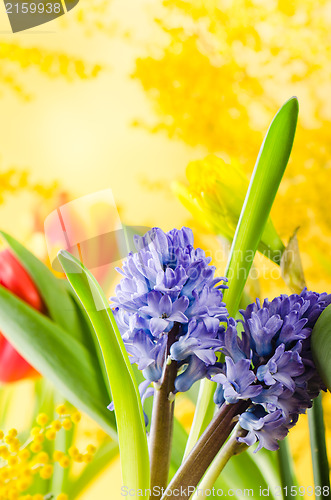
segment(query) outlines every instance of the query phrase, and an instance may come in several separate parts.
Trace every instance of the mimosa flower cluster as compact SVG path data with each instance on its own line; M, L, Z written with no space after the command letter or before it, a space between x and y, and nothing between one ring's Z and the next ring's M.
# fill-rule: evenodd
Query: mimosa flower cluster
M55 467L67 468L74 462L89 463L93 458L96 448L92 445L88 445L84 453L80 453L76 447L72 447L65 451L55 450L52 454L50 443L54 441L59 431L68 431L81 420L80 413L76 412L70 414L65 405L60 405L55 409L59 417L52 421L45 413L38 414L36 421L37 425L32 429L28 440L22 443L16 429L10 429L6 434L0 429L0 498L24 500L43 500L51 495L45 495L39 493L31 495L28 492L38 478L47 481L53 476ZM67 494L61 492L55 500L68 500Z
M262 306L258 300L241 313L243 317L241 338L238 334L238 324L234 319L229 320L227 329L223 336L222 351L225 355L225 364L217 363L211 372L220 371L211 379L219 384L214 399L216 404L221 405L225 402L231 405L243 399L249 399L252 403L248 410L239 417L239 422L242 428L247 430L249 434L239 439L249 445L259 441L256 451L263 447L273 451L278 448L277 441L284 438L290 429L297 421L300 413L304 413L312 405L312 401L324 387L314 365L310 345L311 332L320 314L331 302L331 295L320 294L305 290L299 295L281 295L270 302L266 299Z
M132 363L137 363L147 382L160 382L168 348L171 359L178 363L178 369L182 370L175 380L175 391L187 391L194 382L206 376L209 366L217 362L215 353L222 345L221 337L225 330L218 325L226 320L228 314L225 305L222 301L224 284L219 284L226 279L214 277L215 267L209 265L211 259L205 256L204 250L193 248L193 235L190 229L185 227L180 230L174 229L165 234L160 228L154 228L142 237L135 236L136 253L130 253L119 271L124 277L116 288L116 297L111 298L116 306L114 313ZM168 346L169 332L176 326L175 342Z

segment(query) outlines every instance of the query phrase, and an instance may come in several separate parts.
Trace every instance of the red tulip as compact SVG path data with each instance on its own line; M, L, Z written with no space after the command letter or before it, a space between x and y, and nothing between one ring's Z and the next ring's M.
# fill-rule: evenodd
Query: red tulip
M26 271L10 250L7 249L0 252L0 284L34 308L40 311L44 310L43 302L35 285ZM39 376L37 371L20 355L0 332L0 382L12 382L27 378Z

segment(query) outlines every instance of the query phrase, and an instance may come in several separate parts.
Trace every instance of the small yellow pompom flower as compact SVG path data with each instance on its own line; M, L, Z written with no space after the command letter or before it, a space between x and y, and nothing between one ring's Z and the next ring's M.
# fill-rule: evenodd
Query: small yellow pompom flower
M36 459L37 463L44 464L48 463L49 461L49 454L44 451L42 452L40 452L36 457Z
M4 445L0 446L0 457L5 459L9 456L9 452L8 448Z
M13 466L17 465L18 461L18 460L17 456L13 455L12 455L7 458L8 465L12 467Z
M63 415L67 413L68 413L68 411L65 405L64 404L60 404L62 405L57 406L56 411L59 415Z
M83 461L83 454L79 453L74 457L74 461L78 463L84 462Z
M41 494L35 494L34 496L33 494L32 500L44 500L44 496Z
M39 444L43 443L44 439L44 435L43 434L39 434L33 437L33 442Z
M18 455L21 461L23 462L29 459L30 457L30 453L28 449L27 448L23 448L25 449L19 451Z
M59 465L64 468L65 468L69 467L70 463L70 459L65 454L64 457L63 455L59 461Z
M77 424L81 419L81 414L78 412L76 412L72 414L71 419L74 424Z
M62 427L66 430L70 430L72 427L72 420L71 422L70 418L65 418L62 423Z
M50 429L46 431L45 435L48 440L54 440L56 437L56 431L52 429Z
M40 471L40 477L43 479L48 479L52 476L53 472L53 466L49 464L46 464Z
M33 427L31 430L30 435L33 437L39 435L41 431L41 428L39 427Z
M68 453L70 457L74 458L79 455L79 449L78 451L77 447L73 446L69 448Z
M56 498L56 500L68 500L68 495L64 493L59 494Z
M9 445L15 442L15 437L11 436L13 435L7 434L4 439L5 442Z
M20 443L18 439L16 438L15 437L13 441L10 445L10 452L16 452L18 451L20 447Z
M61 451L57 450L55 450L53 454L53 460L55 461L59 461L64 455L65 454Z
M49 418L45 413L41 413L37 416L36 420L37 424L42 427L44 427L48 422Z
M87 453L83 454L83 461L86 463L90 463L93 459L93 455L90 453Z
M61 420L54 420L51 424L52 430L53 428L56 432L57 431L61 430L62 426L61 422L59 421Z
M42 448L41 444L37 443L32 443L30 446L30 450L34 453L39 453L42 449Z
M87 447L87 452L91 454L94 454L96 451L96 447L90 444Z
M26 491L29 487L31 484L31 479L27 478L22 478L17 481L17 489L21 492Z

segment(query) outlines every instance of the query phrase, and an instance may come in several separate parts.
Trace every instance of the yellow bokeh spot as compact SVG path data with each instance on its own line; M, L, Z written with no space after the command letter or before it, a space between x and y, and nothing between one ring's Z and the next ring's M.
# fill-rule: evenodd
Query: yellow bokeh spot
M65 405L63 404L59 405L58 405L56 409L56 413L60 414L58 415L63 415L67 413L68 413L68 411Z
M42 413L38 415L36 419L37 424L41 426L42 427L46 425L49 419L49 417L44 413Z

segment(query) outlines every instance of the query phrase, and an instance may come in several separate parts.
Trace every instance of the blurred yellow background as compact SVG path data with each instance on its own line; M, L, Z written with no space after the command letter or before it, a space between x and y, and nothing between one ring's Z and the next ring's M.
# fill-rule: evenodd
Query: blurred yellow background
M187 164L212 152L229 161L232 157L241 163L247 175L251 173L263 136L272 117L283 102L292 95L298 95L300 106L300 120L292 157L272 213L274 224L286 243L296 227L300 225L299 240L309 288L331 292L330 224L331 112L331 1L285 1L211 0L201 1L167 0L163 2L152 0L80 0L79 5L64 17L25 32L12 34L4 5L0 5L0 89L1 119L0 166L0 209L1 227L25 243L40 257L45 258L43 219L62 202L111 187L123 223L134 225L159 226L166 230L185 224L191 217L171 192L171 182L184 178ZM307 428L304 416L290 435L301 485L313 484L307 439ZM119 462L115 462L81 499L112 498L120 477ZM288 290L281 279L271 280L272 265L258 258L269 270L260 293L271 296ZM195 222L197 241L213 252L218 248L218 241ZM223 273L224 258L216 262Z

